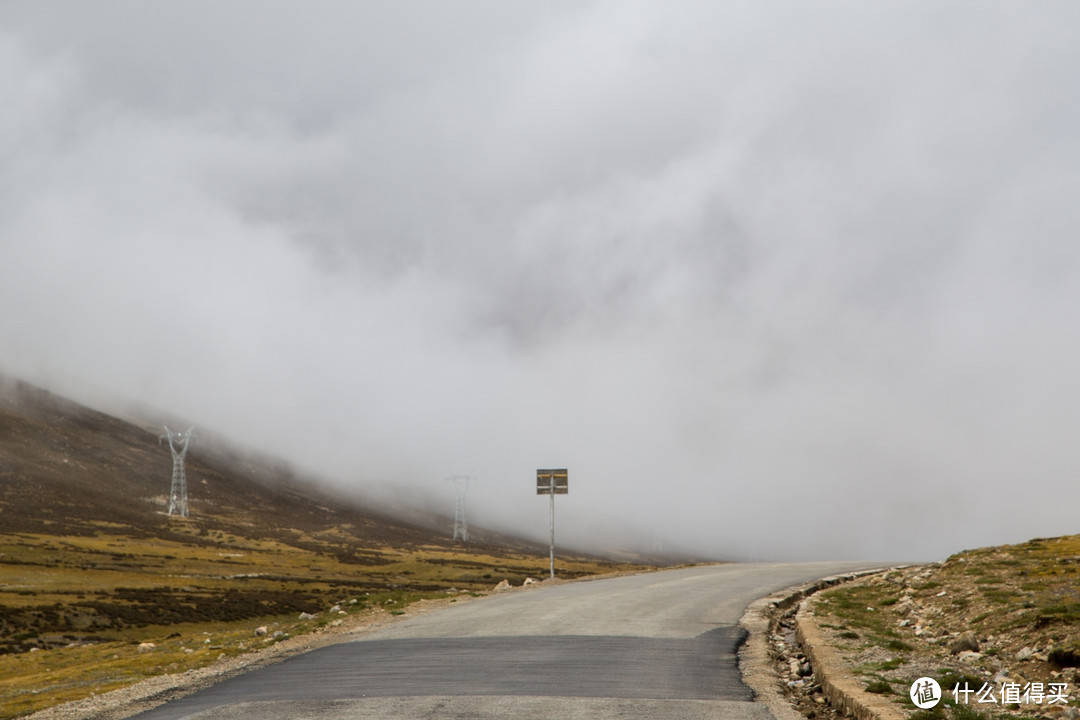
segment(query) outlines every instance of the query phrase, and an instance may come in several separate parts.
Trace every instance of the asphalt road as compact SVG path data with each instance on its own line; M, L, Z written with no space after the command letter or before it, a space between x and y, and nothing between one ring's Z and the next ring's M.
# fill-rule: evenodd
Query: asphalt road
M749 602L788 586L866 566L858 563L802 563L704 566L607 579L542 586L485 598L400 622L360 639L322 648L249 673L136 716L141 720L196 718L239 720L336 720L340 718L650 718L739 718L772 720L772 715L740 680L735 653L743 638L737 622Z

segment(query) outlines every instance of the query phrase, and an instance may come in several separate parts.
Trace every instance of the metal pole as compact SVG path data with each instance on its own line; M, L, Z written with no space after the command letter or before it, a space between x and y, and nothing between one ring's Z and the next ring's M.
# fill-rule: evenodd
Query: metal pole
M555 579L554 559L555 555L555 527L554 520L555 498L555 474L553 471L550 476L550 569L550 578Z

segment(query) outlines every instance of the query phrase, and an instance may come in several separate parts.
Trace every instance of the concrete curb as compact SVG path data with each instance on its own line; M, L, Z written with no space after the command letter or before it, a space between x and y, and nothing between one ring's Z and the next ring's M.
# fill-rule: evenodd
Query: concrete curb
M832 576L783 590L755 601L749 605L738 623L749 632L749 636L739 653L739 665L744 681L754 692L757 700L766 704L777 720L805 720L804 716L795 710L780 689L779 679L771 661L769 637L773 617L799 604L800 608L796 614L796 636L813 667L814 674L830 704L858 720L903 720L906 716L900 709L880 697L864 691L850 675L837 653L825 643L824 638L805 601L819 591L866 576L883 573L896 568L889 567Z
M815 677L822 687L822 691L831 705L857 720L904 720L907 716L899 707L882 696L867 692L852 676L838 653L826 643L823 634L814 617L812 603L803 601L796 615L796 637L810 661Z

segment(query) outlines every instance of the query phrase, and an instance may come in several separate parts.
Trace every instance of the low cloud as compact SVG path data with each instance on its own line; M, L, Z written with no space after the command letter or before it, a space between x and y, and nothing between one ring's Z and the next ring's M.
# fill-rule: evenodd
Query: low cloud
M79 397L154 405L318 472L339 487L454 507L446 476L468 472L481 480L469 494L470 522L545 537L548 505L531 490L536 467L568 466L572 494L558 500L560 541L594 549L654 540L715 557L926 559L974 546L1073 532L1077 455L1069 436L1080 420L1079 342L1073 328L1077 294L1080 169L1077 10L1068 2L1020 8L935 3L726 5L581 3L362 4L325 2L306 5L267 3L256 17L240 3L0 9L0 307L0 369Z

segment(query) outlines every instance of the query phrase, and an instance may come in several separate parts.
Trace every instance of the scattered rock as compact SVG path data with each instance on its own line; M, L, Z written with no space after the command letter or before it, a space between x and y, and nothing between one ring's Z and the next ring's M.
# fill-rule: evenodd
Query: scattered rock
M312 620L316 619L317 615L305 612L301 612L299 616L299 620L303 621L304 620Z
M502 592L508 590L512 587L508 580L504 579L494 587L494 592Z
M336 613L341 611L341 607L340 604L338 604L329 609L331 613Z
M980 648L977 638L972 631L965 631L959 635L955 641L949 646L949 652L953 654L958 654L965 651L979 652Z
M1026 646L1016 653L1016 660L1023 661L1028 659L1034 656L1036 651L1030 647Z
M983 653L965 650L958 653L958 659L963 662L971 663L981 658Z
M261 626L254 629L254 636L258 637L267 635L269 631L267 626Z
M149 642L144 642L139 644L137 649L139 653L145 653L154 651L156 648L156 644Z

